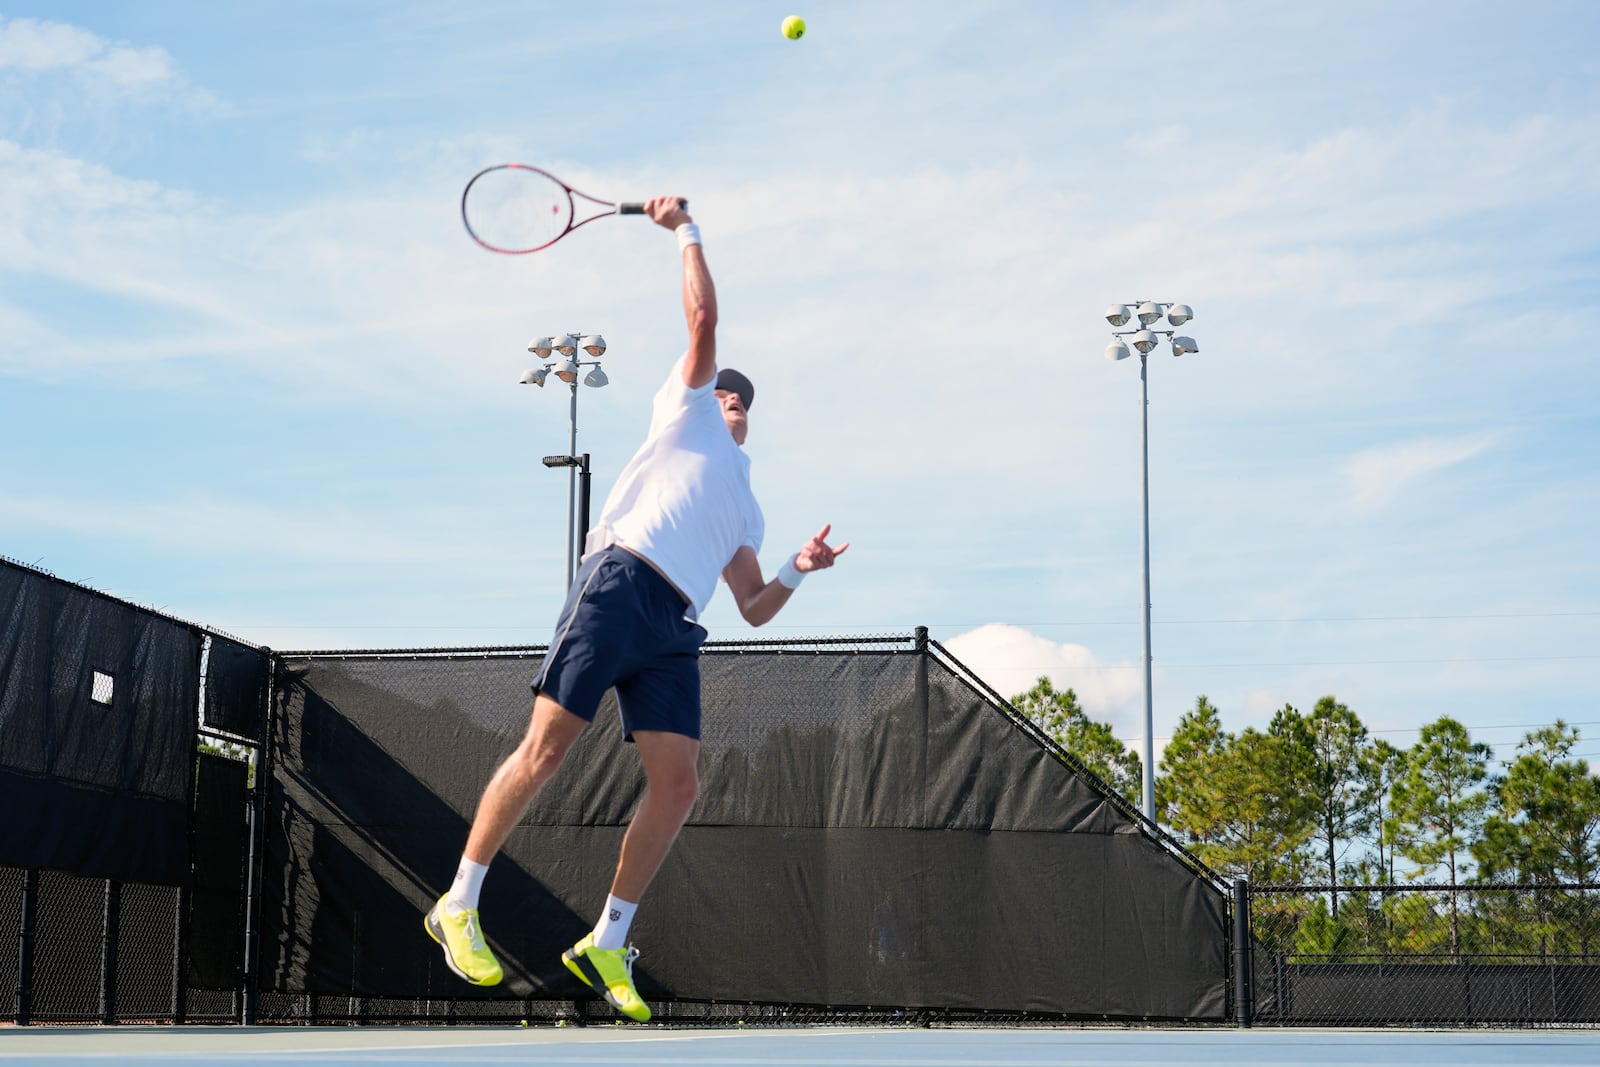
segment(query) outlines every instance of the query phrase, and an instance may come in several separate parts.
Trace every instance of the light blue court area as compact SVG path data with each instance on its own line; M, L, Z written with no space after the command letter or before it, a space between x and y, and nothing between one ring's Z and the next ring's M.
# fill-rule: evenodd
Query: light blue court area
M1422 1065L1537 1065L1541 1067L1591 1067L1600 1062L1600 1031L1417 1031L1233 1029L1179 1030L829 1028L743 1030L659 1029L594 1026L582 1029L461 1028L207 1029L139 1028L0 1030L0 1060L7 1063L116 1064L131 1067L178 1067L191 1064L242 1063L265 1067L306 1067L383 1063L453 1067L498 1064L550 1065L705 1065L709 1067L847 1065L851 1067L1031 1067L1179 1067L1186 1064L1304 1067L1327 1064L1415 1067Z

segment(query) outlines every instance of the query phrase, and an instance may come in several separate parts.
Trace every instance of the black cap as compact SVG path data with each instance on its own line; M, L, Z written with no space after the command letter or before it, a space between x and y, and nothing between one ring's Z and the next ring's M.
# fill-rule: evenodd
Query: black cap
M754 387L750 380L737 370L729 369L721 369L718 374L715 385L716 390L729 391L738 394L744 407L748 411L752 405L754 393Z

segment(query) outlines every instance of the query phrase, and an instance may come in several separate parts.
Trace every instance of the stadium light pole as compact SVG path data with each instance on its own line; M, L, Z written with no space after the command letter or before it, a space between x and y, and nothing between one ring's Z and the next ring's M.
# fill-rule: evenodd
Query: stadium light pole
M578 379L580 368L592 367L582 383L592 388L604 387L609 381L600 363L600 357L607 351L606 341L598 334L567 333L562 335L536 338L527 347L544 362L541 367L524 372L520 379L520 384L531 384L542 388L549 375L553 374L570 387L569 441L568 458L577 456L576 442ZM559 464L569 468L569 491L567 525L567 557L566 584L569 588L575 576L577 555L575 544L577 483L579 463ZM595 358L586 362L579 355L580 351ZM583 468L587 478L587 458L585 454Z
M1106 358L1117 362L1133 354L1123 338L1129 337L1140 358L1141 398L1143 595L1142 602L1144 717L1142 807L1145 817L1155 824L1153 720L1149 530L1148 419L1147 358L1163 335L1170 341L1173 357L1198 352L1194 338L1176 335L1174 330L1151 330L1164 315L1173 327L1180 327L1195 316L1189 305L1147 301L1136 301L1132 309L1126 304L1114 304L1105 311L1105 318L1114 327L1122 327L1137 317L1139 329L1113 330L1113 341L1105 350Z

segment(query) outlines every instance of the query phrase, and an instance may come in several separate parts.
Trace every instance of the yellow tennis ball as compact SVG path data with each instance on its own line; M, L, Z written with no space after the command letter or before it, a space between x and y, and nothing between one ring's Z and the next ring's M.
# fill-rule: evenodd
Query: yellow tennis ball
M783 34L791 40L798 40L803 36L806 30L806 23L802 17L795 15L790 15L783 20L781 27Z

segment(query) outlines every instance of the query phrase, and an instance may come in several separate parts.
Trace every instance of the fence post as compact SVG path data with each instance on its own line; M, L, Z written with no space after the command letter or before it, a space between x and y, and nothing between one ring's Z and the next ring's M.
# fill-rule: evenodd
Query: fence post
M276 696L279 659L272 653L272 668L259 710L261 726L254 771L254 788L250 796L248 809L249 839L244 889L245 927L242 950L243 986L240 1007L240 1021L245 1025L256 1025L259 1014L259 990L258 977L260 946L261 895L263 886L272 769L270 757L274 724L273 707Z
M241 964L242 990L239 1021L246 1026L254 1026L258 1019L258 988L256 978L259 948L258 918L259 914L258 883L266 830L265 793L268 786L264 775L267 743L257 749L255 787L247 802L248 831L249 835L243 887L244 907L244 939Z
M34 959L34 940L37 908L38 872L35 868L25 869L22 891L18 954L18 971L15 1001L15 1024L19 1026L30 1026Z
M928 680L929 634L927 627L918 625L914 631L914 647L916 655L914 682L917 707L923 718L924 735L926 731L926 722L929 710L928 697Z
M171 993L173 1025L183 1025L186 1021L187 993L187 976L189 953L189 924L187 920L190 906L190 889L186 886L178 888L174 929L173 974Z
M929 710L928 699L928 669L929 635L927 626L916 626L914 632L914 645L916 656L914 679L915 695L918 711L922 714L924 731Z
M1248 882L1244 879L1236 879L1233 885L1235 997L1236 1003L1236 1020L1239 1027L1250 1028L1253 1023L1253 996L1250 903Z
M116 1022L118 947L120 924L121 883L108 878L104 896L101 990L100 1001L100 1016L102 1025L111 1025Z
M929 632L926 626L918 625L914 631L914 699L918 719L916 729L916 761L915 773L918 784L917 802L919 816L926 817L928 807L928 784L929 778L927 760L930 712L929 682Z

